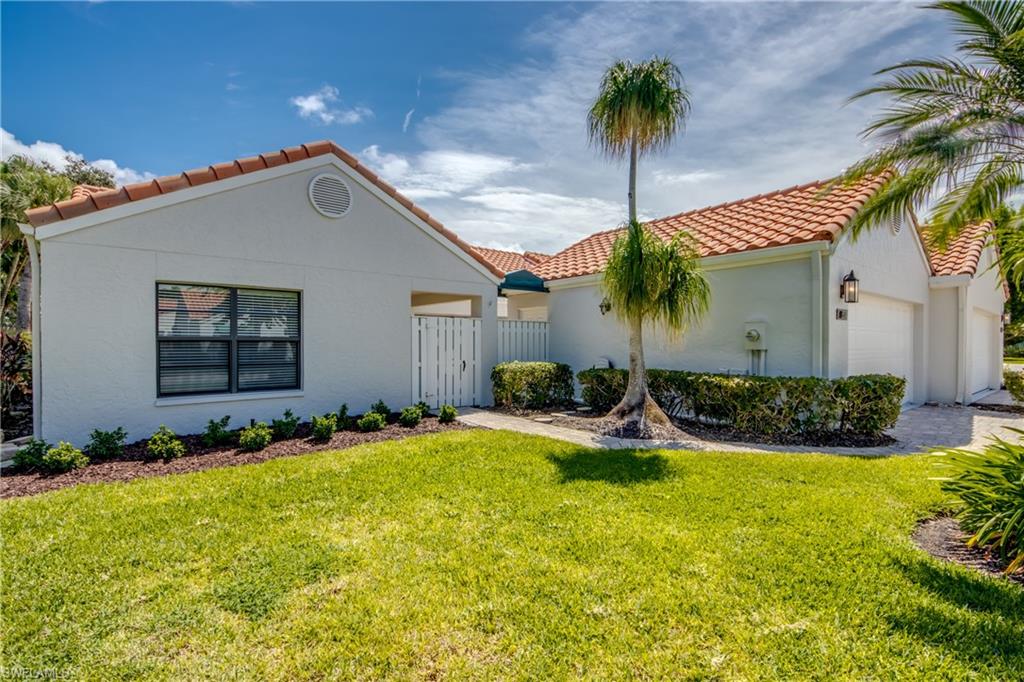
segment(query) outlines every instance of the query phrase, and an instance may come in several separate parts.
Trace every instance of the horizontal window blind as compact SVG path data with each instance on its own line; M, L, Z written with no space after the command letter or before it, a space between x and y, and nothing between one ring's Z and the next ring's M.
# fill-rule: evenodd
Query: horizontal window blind
M170 337L226 337L231 335L231 311L230 290L226 288L168 284L159 284L158 289L158 335Z
M298 292L176 284L157 284L158 392L159 396L298 388L300 383L300 297Z

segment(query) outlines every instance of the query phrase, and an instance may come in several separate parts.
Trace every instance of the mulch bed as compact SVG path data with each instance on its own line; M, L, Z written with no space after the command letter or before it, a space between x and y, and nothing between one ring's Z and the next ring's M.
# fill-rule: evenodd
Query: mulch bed
M170 461L146 461L146 440L126 445L124 457L94 462L83 468L60 474L47 475L35 472L11 472L5 468L0 476L0 498L27 496L84 483L122 482L140 478L192 472L220 467L263 462L268 460L313 452L348 448L359 444L395 440L419 435L471 428L458 422L442 424L434 417L425 417L416 427L408 428L395 424L390 424L380 431L366 433L350 430L336 432L328 442L317 442L309 439L310 427L308 423L300 424L293 439L272 442L265 450L254 452L240 450L233 446L203 446L201 435L180 436L187 448L187 455Z
M975 403L970 406L972 407L987 411L998 412L1010 414L1024 414L1024 406L1020 405L1007 405L995 404Z
M712 425L690 419L673 419L674 428L653 427L654 434L646 437L661 440L702 440L716 442L738 442L756 444L811 446L828 447L873 447L890 445L898 442L888 435L876 436L864 436L838 433L807 436L782 434L776 436L744 432L728 426ZM617 421L607 419L601 414L567 411L561 416L552 415L556 410L541 412L527 412L505 409L498 410L524 417L551 416L553 425L620 437L635 438L640 436L616 432Z
M969 535L961 529L957 520L949 516L939 516L920 522L911 537L916 545L936 558L957 563L974 569L991 576L1003 578L1024 586L1024 571L1008 575L1003 572L1006 565L999 557L980 548L967 546L966 542Z

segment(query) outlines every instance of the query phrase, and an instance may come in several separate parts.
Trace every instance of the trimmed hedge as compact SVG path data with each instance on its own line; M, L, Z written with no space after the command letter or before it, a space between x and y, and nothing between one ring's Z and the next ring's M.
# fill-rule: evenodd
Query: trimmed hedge
M491 374L494 400L496 405L525 409L533 409L570 404L573 399L573 376L570 366L562 363L513 361L499 364L494 367Z
M1017 402L1024 402L1024 371L1012 370L1005 370L1003 374L1003 379L1006 389L1010 394L1013 399Z
M769 435L839 432L862 435L878 435L895 424L901 409L905 380L891 375L863 375L831 380L812 377L731 376L670 370L650 369L648 373L649 389L654 400L669 414L675 416L691 416L697 420L730 425L744 432ZM596 410L607 411L614 407L625 392L629 372L621 369L588 369L577 374L584 401Z

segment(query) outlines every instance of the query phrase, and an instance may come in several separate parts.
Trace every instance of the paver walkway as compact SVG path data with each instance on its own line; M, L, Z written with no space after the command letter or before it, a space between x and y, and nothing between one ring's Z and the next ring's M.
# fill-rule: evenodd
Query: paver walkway
M486 410L464 409L458 420L470 425L490 429L501 429L550 437L588 447L670 449L706 451L785 452L809 452L843 455L878 456L921 452L934 447L977 447L983 444L990 435L999 435L1008 439L1018 437L1006 427L1024 428L1024 416L988 411L970 407L938 406L921 406L904 411L894 428L888 433L898 441L895 445L866 448L753 444L709 441L699 439L674 441L641 440L610 437L590 432L537 422L529 418L519 417Z

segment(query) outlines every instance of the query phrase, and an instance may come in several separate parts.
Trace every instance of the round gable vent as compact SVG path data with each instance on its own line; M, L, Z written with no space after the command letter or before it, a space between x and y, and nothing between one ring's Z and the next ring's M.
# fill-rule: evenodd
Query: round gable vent
M320 174L313 178L309 186L309 196L312 204L318 212L327 217L334 218L339 218L345 215L351 208L352 197L349 186L340 176L333 174Z

